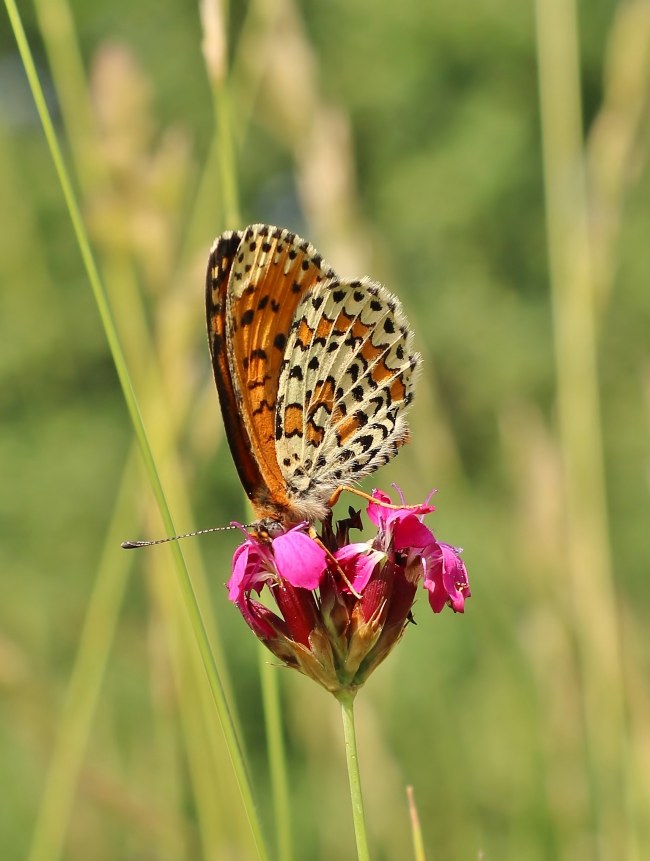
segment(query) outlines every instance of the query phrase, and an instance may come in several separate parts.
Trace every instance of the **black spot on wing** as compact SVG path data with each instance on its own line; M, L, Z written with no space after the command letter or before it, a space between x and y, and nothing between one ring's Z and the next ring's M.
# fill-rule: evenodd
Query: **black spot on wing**
M257 408L252 412L253 415L257 415L262 413L266 410L267 411L273 411L273 406L264 398L259 404Z
M304 374L300 365L294 365L291 369L289 373L289 379L296 379L302 382Z
M368 426L369 431L377 431L381 436L383 440L389 435L389 431L383 424L374 423Z
M350 376L353 383L357 383L356 382L359 376L360 368L356 363L352 363L348 368L346 372Z

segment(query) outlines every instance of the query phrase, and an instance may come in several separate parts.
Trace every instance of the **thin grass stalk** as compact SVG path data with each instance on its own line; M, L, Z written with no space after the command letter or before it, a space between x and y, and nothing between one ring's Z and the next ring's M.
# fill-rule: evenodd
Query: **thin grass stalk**
M426 857L422 831L416 803L414 793L413 787L409 785L406 789L408 802L410 819L415 861L426 861Z
M250 55L256 53L257 39L259 33L267 32L272 33L285 10L285 2L269 3L265 0L251 0L247 8L246 16L242 24L234 50L229 78L231 92L236 100L237 110L233 125L234 140L240 146L244 140L252 119L255 114L255 106L264 86L266 69L263 63L258 63L253 71L250 67Z
M67 134L67 139L72 155L72 161L77 171L76 177L86 195L102 166L101 159L94 158L91 142L95 136L93 115L80 47L76 36L73 17L67 0L35 0L34 6L48 60L56 87L57 97Z
M226 223L233 227L240 226L240 213L239 196L228 75L228 56L226 35L227 23L227 11L224 3L219 0L201 0L200 5L203 39L202 47L212 93L216 132L216 139L223 213Z
M623 709L624 696L619 626L612 577L605 490L597 360L594 282L589 242L579 82L578 38L575 4L564 0L536 0L537 36L546 208L556 362L559 432L563 462L566 515L566 569L559 572L563 578L568 577L573 597L573 614L582 687L581 691L592 818L590 830L596 852L602 857L625 857L623 823L625 725Z
M150 696L152 707L147 727L149 735L148 746L153 756L153 761L147 764L147 773L156 789L156 798L162 809L179 812L183 811L183 786L180 778L185 766L179 749L177 720L169 692L171 675L176 682L178 691L175 656L179 651L178 637L170 636L170 627L165 617L155 613L150 616L147 626L147 662ZM148 849L159 861L188 861L196 856L196 841L179 830L174 830L172 841L161 831L155 831L149 843Z
M229 93L226 85L222 84L214 89L215 107L215 115L217 124L219 163L223 201L223 211L226 224L237 226L241 225L241 219L236 178L236 172L232 134L232 120Z
M650 3L646 0L626 0L617 5L608 36L605 63L603 102L589 132L586 154L589 185L591 246L594 262L598 322L603 325L611 294L618 261L616 254L623 218L626 194L641 171L648 155L645 137L650 105Z
M53 65L53 73L59 99L64 108L64 121L73 144L72 151L77 164L79 181L88 196L92 193L95 180L87 159L79 161L90 148L89 141L95 137L94 120L88 108L87 83L79 57L72 17L66 4L56 0L54 7L39 5L39 18L48 55ZM124 329L131 343L130 363L148 381L141 386L142 390L161 392L163 387L159 379L151 379L156 362L132 264L128 258L109 256L105 270L108 283L116 285L115 295L129 324ZM223 773L222 757L216 756L211 763L204 750L211 749L216 754L216 747L206 735L201 739L194 730L191 736L184 736L190 759L190 773L193 781L207 785L198 772L208 767ZM204 594L200 604L208 610L206 620L213 650L217 647L217 656L222 679L228 680L214 621L209 611L210 606L199 556L193 564L196 589ZM199 827L210 832L204 835L204 845L215 845L214 832L216 802L207 817L199 818ZM188 523L192 520L186 492L181 481L174 494L179 509ZM65 831L65 823L60 816L56 822L46 813L51 802L46 792L39 817L46 816L50 826ZM67 721L75 722L75 713L72 705L63 715L58 737L64 740L68 737ZM47 784L57 783L58 762L67 761L64 753L55 747L52 758L53 773ZM66 780L60 784L73 793L72 774L78 773L79 761L76 768L66 767ZM103 674L103 667L98 666L86 675L97 684ZM179 700L181 712L188 711L187 685ZM202 727L211 737L214 733L214 722L206 717ZM124 481L135 481L131 458L125 472ZM202 755L192 758L192 748L198 744L202 747ZM89 659L84 655L82 642L77 658L82 663ZM84 705L84 692L79 690L79 709ZM64 793L57 799L58 809L62 810ZM94 165L96 175L103 164L98 160ZM124 523L130 522L133 529L134 517L130 516ZM198 674L199 683L203 684L203 674ZM86 147L79 145L80 140L86 140ZM200 810L206 804L200 805L197 792L197 803ZM76 113L77 107L81 112L81 119ZM150 371L144 370L148 361ZM176 469L173 474L180 475L180 470ZM36 831L43 832L39 824Z
M58 176L92 291L96 301L128 410L165 527L173 535L175 530L151 450L108 302L90 246L77 201L49 113L18 10L13 0L5 0L5 4L55 168ZM259 857L266 859L267 854L242 753L229 712L223 688L210 646L206 630L180 547L173 543L172 549L183 597L208 678L213 697L226 739L233 766Z
M141 484L140 457L135 445L129 453L121 484L126 491L120 490L113 511L112 523L108 531L95 585L90 601L64 708L60 717L57 737L49 767L34 834L31 861L52 861L60 856L63 836L67 826L99 689L104 677L110 641L100 636L114 612L119 614L119 607L114 607L104 583L106 566L115 568L116 576L125 568L129 570L134 557L121 550L119 543L124 536L126 525L137 521L132 502L133 489ZM211 709L207 713L205 700L200 698L203 734L193 728L185 737L192 780L198 787L207 783L200 773L209 762L212 769L223 770L223 762L216 749ZM177 674L176 679L179 689L179 705L182 725L187 728L191 717L187 713L193 709L192 697ZM214 845L214 809L204 809L205 815L198 818L204 846ZM187 506L181 484L175 486L174 495L177 509L183 512ZM193 668L193 677L197 685L204 686L204 669ZM198 789L196 795L199 811L204 808L206 801ZM213 751L211 756L206 756L206 749ZM193 667L196 662L188 658Z
M219 196L215 194L215 187L219 187L219 155L217 137L213 135L205 161L202 167L192 208L184 228L179 255L180 265L187 266L199 249L205 249L205 256L207 260L206 224L210 224L210 237L219 235L226 227L225 217L219 200Z
M597 315L597 323L601 331L606 323L619 261L617 255L627 195L639 177L648 159L647 126L650 113L650 2L646 0L627 0L618 5L614 13L607 40L605 64L603 102L589 132L586 154L589 188L591 249L593 254ZM635 735L634 726L648 724L645 709L638 710L634 697L629 695L632 688L631 679L644 673L635 649L630 650L628 639L625 635L626 654L625 660L630 720L630 729L627 739L625 801L627 817L628 857L631 861L643 857L641 843L647 811L640 799L650 797L650 773L637 765L644 760L644 745Z
M166 415L167 421L153 421L157 456L164 461L166 483L175 501L175 510L185 523L195 523L188 491L176 450L176 443L181 430L185 411L176 398L173 411L164 400L165 386L159 361L159 345L152 340L146 320L146 314L132 261L112 255L105 265L105 270L110 276L107 283L114 286L113 305L118 321L122 323L123 340L131 368L136 368L140 391L156 393L146 402L144 411L148 416ZM211 609L211 600L204 566L197 542L185 546L185 554L191 560L194 588L198 596L211 646L227 696L237 733L241 735L236 713L231 681L229 677L223 647L218 634L217 624Z
M294 856L291 826L291 816L285 744L284 739L277 666L270 665L268 650L260 646L258 650L260 666L260 674L264 715L273 801L274 819L276 830L276 849L278 861L292 861Z
M139 367L142 380L141 390L162 392L164 388L156 358L158 350L151 340L144 306L138 288L138 279L131 259L112 257L107 262L106 269L113 276L107 279L109 286L117 285L113 292L113 308L118 310L117 319L128 320L128 326L123 327L130 367ZM55 0L56 8L66 23L64 28L55 27L57 39L53 45L52 33L43 33L49 57L60 59L54 77L57 87L57 95L68 94L64 101L71 106L65 121L69 132L74 128L85 128L86 137L94 136L94 126L86 128L85 124L74 123L74 103L79 98L85 105L89 102L85 88L86 84L82 66L76 63L70 64L65 61L67 55L79 56L69 9L62 0ZM217 636L214 618L211 614L205 575L200 557L193 561L195 589L207 599L200 602L205 614L213 651L218 647L218 655L222 656L222 649ZM186 489L184 485L175 489L176 508L187 522L193 522ZM79 180L89 190L92 177L79 170ZM227 668L222 657L219 663L220 674L227 682ZM176 400L173 414L177 427L181 421ZM172 464L175 475L180 478L182 473L175 459ZM159 405L151 405L151 410L166 409ZM51 21L50 13L42 19ZM92 125L92 115L87 118ZM64 35L71 44L64 41ZM170 448L173 440L167 443Z

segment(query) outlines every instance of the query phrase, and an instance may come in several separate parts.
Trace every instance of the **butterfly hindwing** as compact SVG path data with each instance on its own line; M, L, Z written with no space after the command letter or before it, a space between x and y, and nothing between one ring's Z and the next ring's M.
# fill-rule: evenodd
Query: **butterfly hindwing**
M280 379L276 424L276 447L278 464L290 493L300 498L327 497L340 485L356 481L390 459L408 435L404 415L413 397L413 373L420 359L413 349L412 338L398 300L380 285L366 279L349 282L334 279L314 287L300 301L289 337Z

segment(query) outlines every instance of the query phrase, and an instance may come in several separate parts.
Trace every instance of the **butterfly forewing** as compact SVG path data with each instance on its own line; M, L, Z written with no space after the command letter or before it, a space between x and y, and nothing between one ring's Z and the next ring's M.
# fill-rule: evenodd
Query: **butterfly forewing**
M260 516L287 517L290 506L275 452L275 414L281 365L290 328L301 296L313 286L335 275L311 245L289 231L264 225L254 225L241 232L221 236L213 247L208 270L207 313L214 372L229 440L244 487ZM255 460L255 466L242 462Z
M230 272L241 241L242 233L229 231L221 235L214 243L210 253L206 278L206 308L209 343L216 385L229 446L242 483L249 497L255 488L265 483L257 459L249 457L251 442L248 431L242 421L242 400L240 392L233 384L230 361L228 303L227 296Z

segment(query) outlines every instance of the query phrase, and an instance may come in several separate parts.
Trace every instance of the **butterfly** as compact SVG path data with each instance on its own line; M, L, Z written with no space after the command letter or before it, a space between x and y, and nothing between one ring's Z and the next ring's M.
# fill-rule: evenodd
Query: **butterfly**
M259 521L281 529L302 521L312 522L326 517L342 489L376 470L394 456L409 434L404 415L412 401L415 375L421 357L413 350L413 336L398 299L377 283L365 277L360 280L342 280L309 242L286 229L257 223L239 231L227 231L216 239L210 251L206 280L206 305L209 348L228 442L241 482Z

